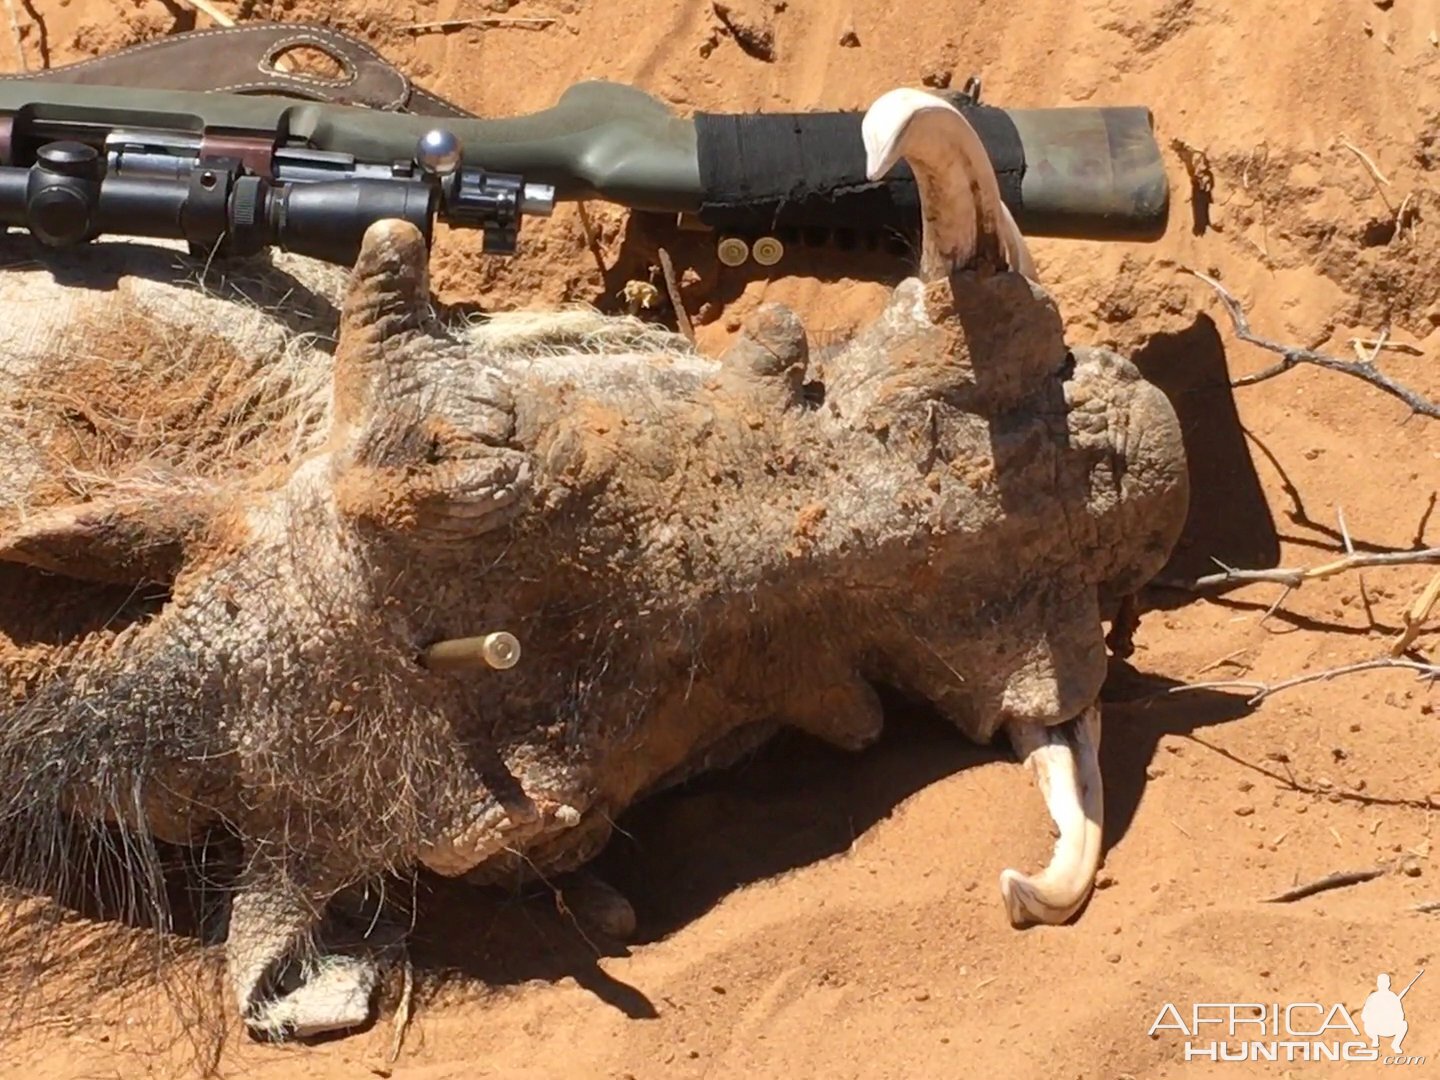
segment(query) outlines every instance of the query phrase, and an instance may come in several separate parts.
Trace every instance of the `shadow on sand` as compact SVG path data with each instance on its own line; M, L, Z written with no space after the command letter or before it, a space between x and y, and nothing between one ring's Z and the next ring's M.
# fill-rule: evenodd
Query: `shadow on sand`
M886 693L887 727L879 743L856 756L788 731L730 770L702 776L633 808L618 821L615 837L589 868L619 890L636 908L638 944L661 940L701 917L739 887L835 856L921 789L970 766L1009 758L1008 747L971 745L924 705ZM1182 538L1163 576L1191 577L1214 571L1213 557L1238 566L1273 567L1279 556L1279 540L1235 405L1222 341L1214 323L1203 315L1179 333L1156 335L1131 360L1170 398L1182 425L1191 474L1192 502ZM582 931L557 903L555 890L543 885L521 897L498 899L492 892L427 878L423 881L412 953L423 971L462 974L494 985L572 977L632 1017L655 1015L641 990L618 983L598 968L597 958L625 954L625 947ZM1121 840L1134 820L1159 739L1234 720L1249 713L1244 696L1207 690L1168 696L1175 683L1114 660L1106 687L1106 736L1102 741L1107 848ZM1142 597L1141 610L1170 609L1195 600L1189 593L1154 589Z
M654 797L619 818L616 836L589 868L629 898L639 919L635 945L661 940L697 920L738 888L838 855L911 796L934 783L974 765L1012 759L1006 746L976 747L924 707L886 693L887 732L876 745L858 754L845 753L798 733L786 732L738 765ZM642 989L620 982L600 969L597 959L627 954L626 947L583 930L557 906L554 891L544 886L514 898L429 877L423 880L410 954L421 971L442 979L458 975L496 986L570 977L632 1019L657 1015ZM1248 714L1245 696L1205 690L1165 697L1172 681L1142 674L1117 661L1106 688L1106 738L1102 740L1107 849L1126 835L1145 791L1146 772L1161 738L1224 723Z
M1190 473L1191 502L1181 539L1161 577L1191 579L1215 572L1217 559L1232 567L1266 568L1275 566L1280 556L1279 538L1236 407L1223 342L1212 319L1200 314L1189 327L1175 333L1155 335L1130 357L1143 376L1167 394L1181 424ZM1179 591L1158 592L1149 602L1167 608L1182 605L1194 598Z

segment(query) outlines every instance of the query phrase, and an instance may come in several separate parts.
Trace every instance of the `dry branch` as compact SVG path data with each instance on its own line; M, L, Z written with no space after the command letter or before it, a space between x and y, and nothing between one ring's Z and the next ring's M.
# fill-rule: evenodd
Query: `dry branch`
M1170 688L1166 693L1170 694L1203 689L1248 689L1254 691L1253 696L1247 700L1247 705L1254 705L1283 690L1318 681L1326 681L1349 674L1386 668L1401 668L1416 671L1421 679L1429 681L1440 680L1440 665L1387 656L1293 677L1274 684L1250 680L1232 680L1192 683Z
M576 204L579 219L586 242L588 248L594 257L600 274L603 279L607 271L604 256L597 233L590 219L586 203L583 199Z
M1299 885L1276 895L1262 899L1266 903L1280 903L1293 902L1322 892L1366 882L1385 875L1391 869L1388 865L1362 870L1333 873L1317 880Z
M1410 207L1416 193L1412 192L1407 194L1396 212L1394 221L1395 235L1402 235L1408 223L1413 234L1414 223L1418 218L1418 212Z
M1232 381L1232 387L1248 386L1272 378L1300 364L1309 364L1356 377L1402 400L1415 412L1433 419L1440 419L1440 406L1395 381L1376 367L1374 361L1346 361L1311 349L1274 342L1253 333L1246 316L1238 301L1220 283L1204 273L1188 268L1182 268L1208 285L1219 295L1231 320L1237 337L1241 340L1280 355L1282 359L1279 363L1256 373Z
M506 27L519 27L544 28L559 21L558 17L497 17L444 20L403 24L398 29L419 33L430 31L445 31L479 27L501 28Z
M1366 167L1371 177L1377 192L1391 213L1395 215L1395 208L1383 188L1391 183L1383 175L1373 160L1364 152L1342 137L1339 141L1341 146L1355 155Z
M1402 342L1393 342L1388 340L1388 335L1383 334L1374 339L1350 338L1351 345L1358 349L1367 348L1373 352L1386 351L1392 351L1415 357L1422 357L1425 353L1413 344Z
M1165 578L1156 580L1158 585L1190 591L1202 591L1224 585L1242 585L1258 583L1281 584L1290 589L1300 588L1306 581L1325 579L1344 572L1383 566L1412 565L1440 563L1440 547L1413 551L1370 553L1351 552L1340 558L1309 568L1276 568L1247 570L1235 569L1216 559L1211 559L1221 568L1221 572L1189 580Z
M678 327L688 340L693 344L696 339L692 324L684 305L672 260L667 250L662 247L657 251L667 292L676 316Z
M1422 627L1440 602L1440 573L1437 573L1409 609L1402 614L1404 628L1391 647L1391 655L1397 657L1402 655L1411 645L1420 632Z

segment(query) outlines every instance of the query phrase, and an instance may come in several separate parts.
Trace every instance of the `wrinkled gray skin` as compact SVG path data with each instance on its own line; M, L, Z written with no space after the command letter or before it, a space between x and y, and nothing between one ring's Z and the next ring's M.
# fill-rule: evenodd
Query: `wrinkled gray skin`
M331 953L313 937L325 907L346 886L413 864L482 881L575 868L603 847L614 818L636 799L790 725L854 750L874 740L883 722L871 679L929 698L969 738L984 743L1003 730L1040 776L1090 784L1055 813L1070 852L1059 889L1015 874L1003 887L1014 921L1062 921L1081 905L1099 856L1098 695L1106 667L1101 616L1163 566L1186 514L1186 472L1177 421L1164 397L1111 352L1066 348L1056 307L1043 291L1012 272L901 284L886 312L837 356L811 361L793 315L767 307L724 358L705 358L672 334L585 313L442 326L430 318L423 243L408 225L375 225L345 289L336 347L292 335L277 316L126 271L118 293L86 294L52 275L139 266L91 252L0 276L9 329L0 331L0 454L13 465L0 488L0 638L0 796L16 874L35 878L42 853L16 839L41 830L57 808L189 844L222 824L244 839L247 860L228 929L229 968L241 1013L255 1032L311 1034L364 1021L375 976L372 957ZM54 484L77 423L98 426L75 370L108 354L83 342L122 303L161 343L229 340L230 371L160 434L136 435L155 406L137 399L103 463L70 461L63 491ZM430 644L500 630L516 634L524 653L515 668L440 674L421 662ZM135 346L127 363L203 372L213 355Z

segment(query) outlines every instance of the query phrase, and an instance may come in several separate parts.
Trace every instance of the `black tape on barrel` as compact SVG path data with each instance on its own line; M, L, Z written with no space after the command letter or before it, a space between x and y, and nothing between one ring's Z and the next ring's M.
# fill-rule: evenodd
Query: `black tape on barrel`
M902 160L882 181L867 181L865 152L861 136L862 112L833 112L742 114L697 113L694 118L703 195L698 217L708 225L743 232L766 232L789 225L837 229L913 231L919 224L918 195L912 171ZM1002 197L1018 219L1022 210L1021 184L1025 168L1023 145L1012 121L1003 109L987 106L964 106L963 112L981 139L999 180Z

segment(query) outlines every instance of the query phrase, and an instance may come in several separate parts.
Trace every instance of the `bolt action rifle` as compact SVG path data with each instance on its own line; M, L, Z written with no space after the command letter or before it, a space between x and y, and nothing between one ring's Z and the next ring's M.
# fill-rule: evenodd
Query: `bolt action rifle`
M914 236L920 227L914 176L902 165L881 182L866 180L860 111L679 115L637 88L600 80L575 84L547 111L484 120L412 82L363 42L318 24L257 23L173 35L96 58L36 73L0 77L0 226L24 227L45 245L68 246L109 234L174 238L210 254L249 254L269 245L344 265L353 261L366 226L386 216L412 221L431 242L433 222L482 230L486 253L513 254L525 215L550 215L557 200L597 199L718 233L717 255L727 264L779 262L785 237ZM1151 241L1164 233L1169 190L1148 108L1135 106L1008 109L980 104L977 79L949 96L975 127L995 168L1005 201L1026 235L1101 240ZM277 58L301 46L321 50L342 68L338 79L278 69Z

